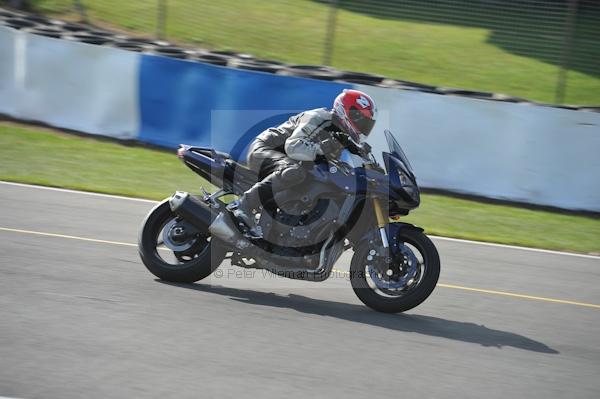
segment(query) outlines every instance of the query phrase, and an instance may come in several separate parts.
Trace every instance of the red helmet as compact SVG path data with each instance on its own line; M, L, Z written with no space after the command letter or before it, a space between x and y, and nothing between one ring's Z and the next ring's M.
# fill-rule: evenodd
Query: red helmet
M336 123L357 142L360 138L360 134L367 136L369 135L375 123L377 111L374 101L370 96L363 92L356 90L346 89L335 98L333 106L333 114L337 117Z

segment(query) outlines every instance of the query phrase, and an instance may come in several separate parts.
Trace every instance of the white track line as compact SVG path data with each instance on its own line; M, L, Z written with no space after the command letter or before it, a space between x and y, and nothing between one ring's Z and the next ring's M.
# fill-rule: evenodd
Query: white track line
M84 195L100 197L117 199L140 202L150 203L155 204L159 202L156 201L145 199L130 197L115 195L83 191L67 189L35 185L2 181L0 181L0 184L28 188L33 188L43 190L53 191Z
M491 247L522 250L540 253L543 253L557 255L563 255L583 258L594 259L600 260L600 256L596 255L574 253L559 251L535 248L503 244L484 242L462 239L430 235L428 234L430 238L442 241L446 241L470 244L481 245Z
M68 235L35 231L19 229L0 227L0 231L13 232L27 234L43 236L60 238L76 240L99 243L116 245L133 247L137 247L137 244L114 241L105 240L83 237Z
M559 251L535 248L503 244L485 242L462 239L429 235L429 237L437 240L477 245L500 248L513 249L548 254L569 256L592 259L596 259L600 260L600 256L596 255L582 254ZM93 196L117 199L141 202L155 204L159 202L150 200L123 196L106 194L66 189L11 182L0 181L0 184L29 188L62 192L76 194Z

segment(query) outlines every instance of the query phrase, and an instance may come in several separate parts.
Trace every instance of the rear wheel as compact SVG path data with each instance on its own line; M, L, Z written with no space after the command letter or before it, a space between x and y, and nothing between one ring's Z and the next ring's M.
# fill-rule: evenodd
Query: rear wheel
M138 241L138 251L144 264L150 272L159 278L167 281L191 283L206 278L219 266L225 255L225 251L218 241L212 239L209 231L201 231L171 211L168 200L164 200L151 211L143 222Z
M398 249L392 253L381 256L376 248L366 243L357 249L352 259L350 270L350 278L353 289L360 300L366 305L377 311L388 313L399 313L416 307L428 298L437 284L440 271L440 262L437 250L429 238L419 230L407 229L399 232L396 237L389 237L398 244Z

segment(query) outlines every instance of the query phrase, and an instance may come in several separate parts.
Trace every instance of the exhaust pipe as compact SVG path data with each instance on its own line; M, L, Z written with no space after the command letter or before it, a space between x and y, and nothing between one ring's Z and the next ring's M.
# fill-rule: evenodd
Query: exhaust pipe
M177 191L169 200L169 204L172 211L186 220L197 228L204 231L208 231L210 226L217 215L213 215L212 209L198 199L185 192Z
M169 203L171 210L202 231L207 231L216 237L226 242L235 243L244 238L238 232L229 215L223 212L211 207L205 202L186 192L180 192L178 191L170 198Z

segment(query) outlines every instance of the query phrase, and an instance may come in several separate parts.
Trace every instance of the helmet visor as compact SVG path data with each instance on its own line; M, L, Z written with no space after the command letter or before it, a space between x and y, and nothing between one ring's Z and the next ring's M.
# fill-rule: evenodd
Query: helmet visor
M375 123L375 119L366 116L360 111L355 107L350 107L349 118L353 124L359 131L362 135L368 136L373 128Z

